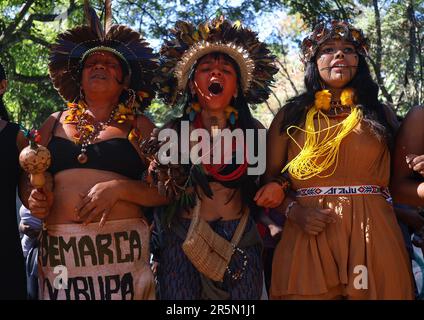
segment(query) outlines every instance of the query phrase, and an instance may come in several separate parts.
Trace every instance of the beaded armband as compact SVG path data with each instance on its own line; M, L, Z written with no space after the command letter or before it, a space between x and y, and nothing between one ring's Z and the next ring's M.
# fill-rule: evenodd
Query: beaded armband
M288 179L282 175L275 177L271 180L271 182L275 182L280 185L283 190L284 193L287 193L287 190L289 190L291 185Z

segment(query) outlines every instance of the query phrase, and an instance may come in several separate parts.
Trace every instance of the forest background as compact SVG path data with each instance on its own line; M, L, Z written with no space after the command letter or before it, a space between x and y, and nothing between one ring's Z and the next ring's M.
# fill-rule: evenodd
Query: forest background
M267 42L278 59L279 72L271 95L266 103L252 107L254 115L268 127L280 107L291 97L303 92L303 68L299 58L299 43L318 21L346 20L363 29L370 40L371 48L368 61L375 80L380 86L380 99L394 108L399 116L403 116L413 105L424 104L424 0L393 1L389 0L315 0L311 1L273 0L230 0L112 0L114 22L129 25L143 34L157 52L164 39L168 37L167 29L172 28L177 20L185 20L197 23L221 15L234 21L239 20L257 32L261 40ZM47 66L50 46L60 32L83 23L83 0L0 0L0 60L8 73L9 89L5 96L5 103L14 121L28 127L38 127L53 112L64 108L65 104L54 89L49 79ZM161 101L155 100L147 111L158 126L182 111L167 108ZM91 0L91 4L102 15L102 0Z

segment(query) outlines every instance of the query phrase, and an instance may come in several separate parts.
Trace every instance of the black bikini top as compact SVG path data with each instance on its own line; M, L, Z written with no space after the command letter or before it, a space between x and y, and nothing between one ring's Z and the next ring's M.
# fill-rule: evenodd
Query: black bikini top
M145 164L132 144L127 138L114 138L89 145L86 152L88 159L87 163L81 164L77 158L81 151L81 147L70 140L54 135L54 132L61 115L60 113L52 130L52 137L47 147L51 153L52 161L51 165L48 170L52 175L64 170L76 168L84 168L95 169L114 172L132 179L141 179L142 175L146 168Z

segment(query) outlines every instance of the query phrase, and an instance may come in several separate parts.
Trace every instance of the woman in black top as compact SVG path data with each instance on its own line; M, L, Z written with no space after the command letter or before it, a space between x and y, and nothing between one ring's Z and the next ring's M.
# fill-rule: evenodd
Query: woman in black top
M53 177L53 190L45 187L43 192L33 189L28 202L33 215L45 221L39 249L39 299L70 300L134 300L154 298L154 281L149 264L149 230L142 207L160 205L161 201L156 190L141 182L141 177L146 165L137 144L142 138L150 135L154 125L142 112L154 96L154 88L150 82L156 67L155 56L139 33L123 25L109 25L104 29L94 10L85 2L86 13L90 18L87 25L77 27L60 34L51 49L49 68L50 76L55 87L68 104L68 110L51 115L40 129L41 143L47 147L51 154L51 165L48 170ZM62 278L64 285L58 285L56 267L66 268L67 278ZM108 21L111 13L110 2L106 2L104 19Z
M26 281L24 260L20 243L17 220L16 207L16 189L20 172L19 168L18 157L20 150L24 147L26 143L24 135L19 130L19 125L9 122L9 117L3 101L3 95L7 88L7 82L5 72L3 67L0 63L0 146L2 150L2 177L0 181L1 222L0 227L0 241L3 247L2 263L0 263L0 272L2 279L0 282L0 299L26 299Z

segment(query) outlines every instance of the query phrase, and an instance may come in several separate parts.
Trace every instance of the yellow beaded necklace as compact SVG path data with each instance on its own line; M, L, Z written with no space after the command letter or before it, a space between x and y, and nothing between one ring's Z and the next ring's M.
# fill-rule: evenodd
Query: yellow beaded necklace
M341 93L341 105L352 108L350 114L342 121L332 126L328 117L322 110L329 110L331 106L331 93L327 90L323 90L316 93L314 106L309 110L306 116L305 129L295 126L290 126L287 130L288 136L294 141L301 151L298 155L283 168L282 172L287 170L295 179L302 180L306 180L316 176L323 178L331 176L335 171L337 167L339 151L341 142L357 125L362 120L363 116L362 111L355 105L354 101L355 95L353 89L347 88ZM301 130L305 135L305 142L302 148L289 132L293 129ZM331 172L325 175L319 175L330 167L333 166ZM314 119L317 115L318 129L315 128ZM321 121L323 118L326 125L322 128Z

